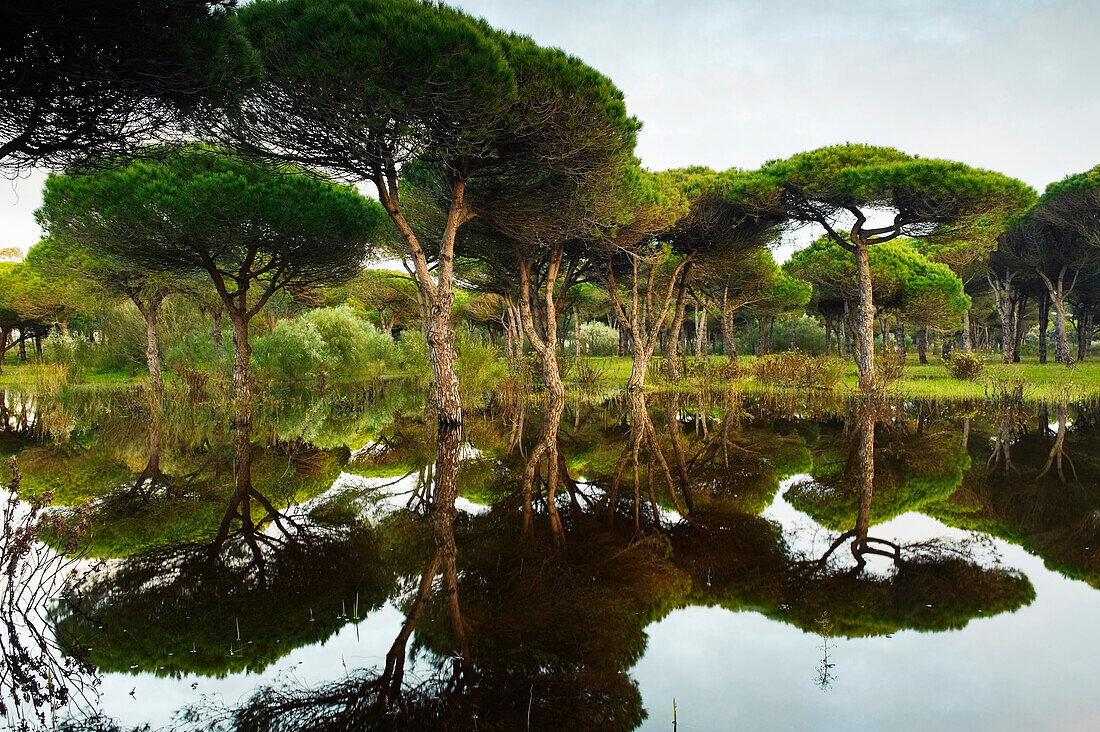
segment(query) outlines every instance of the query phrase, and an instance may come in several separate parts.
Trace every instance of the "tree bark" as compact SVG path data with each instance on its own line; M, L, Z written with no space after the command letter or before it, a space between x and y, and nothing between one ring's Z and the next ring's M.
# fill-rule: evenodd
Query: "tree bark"
M147 364L150 376L150 388L152 393L158 396L163 393L163 382L158 343L158 311L162 298L154 297L144 302L140 297L132 297L139 311L144 317L146 325L146 350Z
M874 369L874 325L875 307L873 303L872 283L869 264L868 247L864 245L855 245L855 252L857 275L857 285L859 296L853 326L854 335L855 357L859 377L859 387L861 391L869 391L874 389L875 374Z
M578 364L581 361L583 352L581 340L581 327L579 307L575 302L572 307L572 313L574 326L575 348L575 359Z
M234 400L239 404L245 418L251 419L252 394L249 369L251 353L251 348L248 335L248 323L242 314L230 311L230 317L233 329L233 338L234 352L232 378Z
M736 347L735 340L736 329L734 319L735 315L735 311L728 297L728 288L724 288L721 317L723 333L723 345L725 354L729 357L731 361L737 361L739 358Z
M1073 364L1073 359L1070 353L1066 320L1065 298L1072 290L1075 285L1077 276L1075 272L1073 281L1067 289L1065 282L1068 267L1063 266L1054 282L1045 273L1038 269L1036 270L1047 287L1051 305L1053 305L1055 313L1054 323L1055 327L1055 359L1070 368Z
M1026 305L1028 299L1026 295L1020 295L1019 299L1015 307L1014 316L1015 324L1014 329L1015 339L1013 345L1013 363L1019 363L1021 359L1021 350L1024 331L1023 324Z
M919 363L924 364L928 364L927 355L927 328L921 328L916 335L916 345L918 352Z
M970 312L969 308L964 311L962 318L962 343L961 350L965 353L970 353L973 349L971 334Z
M680 380L678 347L686 310L687 278L682 276L679 285L673 319L668 337L667 358L668 380L674 383Z
M1015 327L1016 327L1012 293L1012 283L1015 273L1006 270L1003 278L993 271L987 272L987 279L994 294L996 308L1002 327L1002 356L1004 365L1010 363L1012 358L1012 351L1015 340Z
M1049 325L1050 306L1051 302L1048 292L1047 296L1040 296L1038 302L1038 358L1040 364L1046 364L1048 359L1048 352L1047 333Z
M222 311L216 308L213 313L213 321L211 334L213 343L215 347L216 352L219 356L224 353L224 346L222 328Z
M895 337L897 350L897 358L900 365L904 366L906 362L906 349L905 340L904 323L900 315L896 319Z

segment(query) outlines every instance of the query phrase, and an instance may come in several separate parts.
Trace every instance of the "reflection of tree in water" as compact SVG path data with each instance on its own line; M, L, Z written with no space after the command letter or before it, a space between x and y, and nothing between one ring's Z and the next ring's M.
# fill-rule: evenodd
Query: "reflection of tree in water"
M1020 545L1043 558L1049 567L1071 578L1081 579L1100 589L1100 496L1094 488L1100 484L1100 433L1089 420L1095 405L1031 405L1032 415L1038 412L1037 429L1027 429L1031 421L1021 414L1020 427L1013 436L1013 459L1021 476L1010 481L984 470L968 470L960 487L949 498L926 508L929 513L949 525L983 532ZM976 460L985 457L988 444L994 444L1003 414L997 414L990 420L972 420L970 446ZM1057 461L1060 453L1064 458L1063 477L1057 476ZM1052 415L1056 426L1050 429Z
M378 550L369 532L359 527L326 527L295 519L280 511L253 483L252 413L246 408L235 416L235 487L214 538L208 543L185 544L128 557L107 573L71 588L68 612L58 625L79 646L90 647L90 656L100 670L121 671L137 668L167 675L189 672L220 675L245 669L258 670L298 646L327 637L348 620L349 607L355 614L379 606L387 596L390 582L383 576ZM262 508L254 515L253 500Z
M18 498L21 477L14 457L8 463L13 479L3 496L0 518L0 621L4 629L0 636L0 715L12 729L44 728L57 711L73 705L76 713L86 713L93 708L97 679L85 656L64 652L62 645L50 632L54 597L64 584L80 576L82 548L86 545L88 526L86 521L67 522L60 515L43 513L44 501L22 503ZM49 535L58 552L38 540L44 534Z

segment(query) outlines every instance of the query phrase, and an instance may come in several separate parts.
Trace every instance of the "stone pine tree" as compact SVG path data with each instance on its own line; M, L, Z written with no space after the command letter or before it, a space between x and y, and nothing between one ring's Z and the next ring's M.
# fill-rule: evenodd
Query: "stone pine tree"
M70 288L82 298L100 303L115 302L121 296L131 300L146 323L146 360L150 378L149 384L153 395L164 391L158 334L160 306L169 295L195 288L194 279L154 271L108 254L97 253L95 242L70 240L64 237L65 226L62 221L55 220L54 215L63 216L67 203L57 188L65 189L64 176L54 176L48 179L43 208L37 214L44 227L58 232L59 236L44 239L28 250L27 263L40 276Z
M13 0L5 3L0 46L0 169L15 171L37 165L63 165L76 160L86 162L89 153L101 157L134 152L136 147L189 126L188 119L212 113L213 108L233 103L244 83L258 71L256 60L233 14L234 0L143 0L137 3L108 0Z
M250 38L262 57L267 78L248 99L240 115L230 117L220 131L246 149L332 172L343 179L373 183L405 246L423 305L423 322L435 384L433 399L440 422L460 425L462 417L451 325L456 234L462 225L478 215L504 222L530 206L533 191L571 178L580 191L618 162L618 152L632 149L639 123L627 116L620 92L605 77L560 51L540 48L527 38L495 31L487 24L446 6L405 0L290 0L252 3L239 14ZM437 241L422 240L402 201L401 166L415 158L431 165L446 216Z
M911 156L891 148L848 144L801 153L785 160L769 162L761 170L781 192L784 207L793 223L820 225L830 238L854 257L857 272L858 300L854 321L855 353L861 390L874 389L874 309L868 252L873 245L901 237L954 236L980 219L991 217L1007 218L1026 209L1034 200L1034 192L1021 182L998 173L972 168L957 162ZM886 224L869 224L869 220L885 213Z
M232 322L234 347L233 384L235 397L239 403L251 403L249 323L277 291L343 281L357 274L386 217L380 206L349 187L336 185L317 176L260 167L207 148L188 146L162 150L152 158L82 176L52 177L42 218L52 233L89 244L94 250L150 272L186 278L205 276L212 283Z

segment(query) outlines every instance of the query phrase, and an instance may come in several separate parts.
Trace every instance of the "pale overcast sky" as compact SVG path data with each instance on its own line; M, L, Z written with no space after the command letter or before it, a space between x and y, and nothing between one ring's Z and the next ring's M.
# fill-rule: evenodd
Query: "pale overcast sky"
M837 0L769 1L643 0L463 0L454 4L498 27L528 34L541 44L560 47L608 75L624 92L629 111L644 122L637 151L645 166L653 170L697 164L719 169L731 167L754 168L768 160L827 145L849 141L892 146L909 153L953 159L1020 178L1041 192L1047 183L1100 164L1100 0ZM42 174L13 182L0 180L0 246L28 247L40 237L31 213L39 205Z

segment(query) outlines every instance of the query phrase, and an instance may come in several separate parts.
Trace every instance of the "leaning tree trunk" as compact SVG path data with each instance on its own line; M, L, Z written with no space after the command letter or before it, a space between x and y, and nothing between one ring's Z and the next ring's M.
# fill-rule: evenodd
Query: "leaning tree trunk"
M874 389L875 374L874 367L874 324L875 308L873 302L872 286L867 245L855 245L855 254L857 274L858 301L853 325L855 354L860 391L869 391Z

